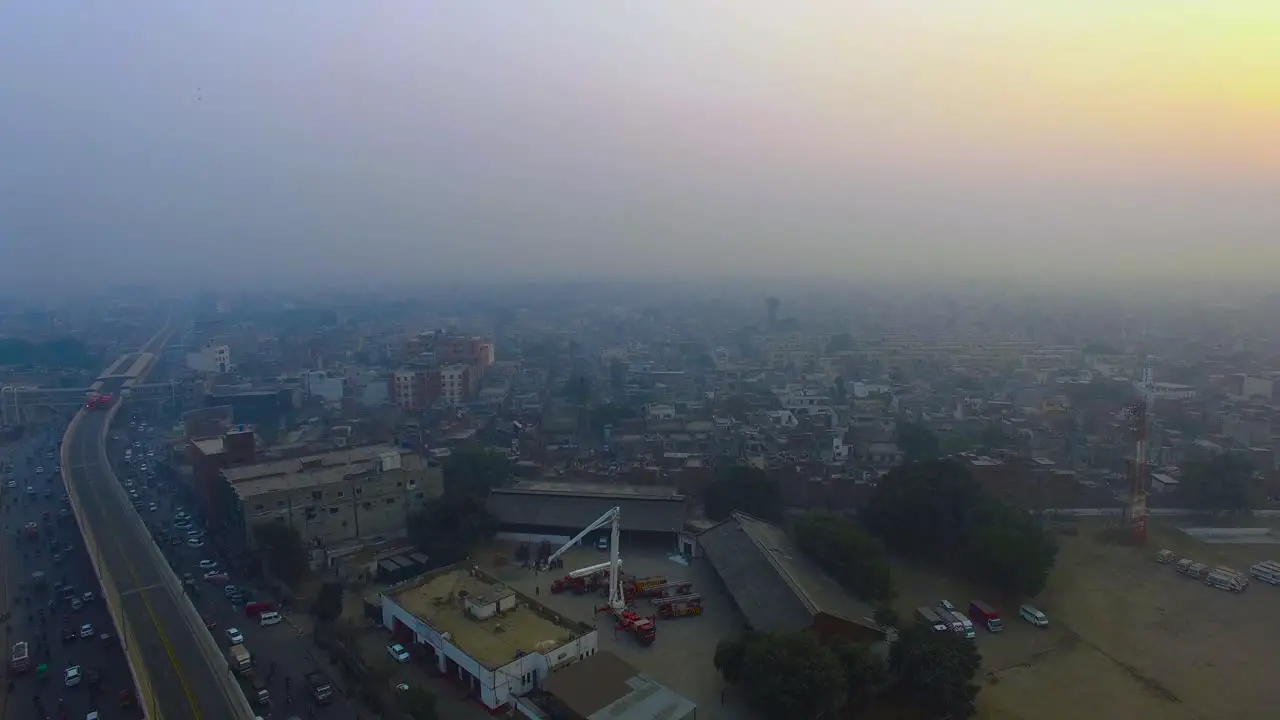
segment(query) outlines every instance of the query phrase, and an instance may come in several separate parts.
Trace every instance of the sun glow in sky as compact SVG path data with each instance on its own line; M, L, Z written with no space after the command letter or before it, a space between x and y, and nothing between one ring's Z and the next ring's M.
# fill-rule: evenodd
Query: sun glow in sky
M1272 277L1280 252L1280 0L604 0L600 2L353 2L346 0L139 3L8 2L0 14L0 236L11 277L42 282L68 253L89 252L106 236L117 250L87 266L122 275L167 263L273 276L280 267L306 277L339 276L373 252L402 258L385 272L475 274L511 273L808 274L897 273L917 277L951 274ZM231 262L242 251L257 259L249 268Z

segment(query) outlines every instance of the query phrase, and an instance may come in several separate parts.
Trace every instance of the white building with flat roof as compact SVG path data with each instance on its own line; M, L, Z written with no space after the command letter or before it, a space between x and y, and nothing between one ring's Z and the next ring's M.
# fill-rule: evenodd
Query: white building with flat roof
M401 644L430 654L440 672L458 677L490 711L512 706L515 698L530 692L546 680L550 672L597 653L597 632L593 626L572 622L470 566L460 564L415 578L390 589L381 595L383 624Z

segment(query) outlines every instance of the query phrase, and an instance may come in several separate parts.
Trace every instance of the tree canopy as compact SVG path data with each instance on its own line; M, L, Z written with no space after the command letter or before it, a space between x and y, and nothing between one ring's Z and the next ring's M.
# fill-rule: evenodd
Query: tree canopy
M917 423L911 422L903 422L898 424L896 441L903 454L904 462L910 463L934 460L940 456L940 442L934 433L927 428Z
M411 514L407 520L408 537L426 554L434 567L440 567L458 562L466 558L474 545L492 539L497 531L497 521L487 510L484 498L475 496L447 496L430 500L419 510Z
M309 566L306 547L297 530L282 522L270 522L254 526L253 533L256 542L273 574L288 585L293 585L307 573Z
M810 512L795 523L793 532L798 548L852 595L868 602L883 602L892 598L894 594L890 568L880 543L852 521L824 512Z
M341 583L335 582L325 582L321 586L318 594L311 606L311 613L319 622L332 622L341 617L343 609L343 589Z
M817 720L834 716L844 704L846 697L846 682L844 669L836 655L809 633L787 633L783 634L749 633L737 639L722 641L716 648L714 664L726 681L741 688L753 706L767 718L803 718Z
M444 495L449 498L464 497L473 497L486 498L491 488L505 486L512 474L511 462L506 455L491 449L475 446L453 452L446 460L443 467Z
M860 515L867 530L883 541L890 550L942 567L954 569L970 579L985 583L1009 596L1033 596L1042 589L1055 562L1057 547L1032 515L1006 505L986 494L963 465L947 460L904 465L892 470L880 481L865 510Z
M102 364L101 358L89 352L84 342L73 338L62 338L36 343L21 338L0 338L0 366L30 367L42 366L52 368L79 369L99 368Z
M1254 467L1246 457L1240 454L1224 453L1207 458L1188 461L1183 464L1179 486L1179 492L1182 500L1189 508L1216 512L1228 512L1248 509L1252 505Z
M979 688L974 679L981 665L981 658L975 643L954 632L937 632L925 623L915 623L902 631L890 650L889 669L900 679L902 692L918 707L932 717L962 720L972 717L976 712L975 703Z
M734 510L777 522L782 518L782 504L781 491L777 481L763 470L738 464L726 469L704 488L703 495L707 517L717 521L727 519Z

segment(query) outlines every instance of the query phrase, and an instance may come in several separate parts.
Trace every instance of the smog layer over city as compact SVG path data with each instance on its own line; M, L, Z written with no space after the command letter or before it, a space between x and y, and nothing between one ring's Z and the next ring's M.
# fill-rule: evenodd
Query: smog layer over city
M1270 665L1280 630L1280 324L1280 3L881 1L586 3L303 3L8 3L0 12L0 606L9 656L0 719L331 720L413 719L662 720L1265 720L1280 704Z

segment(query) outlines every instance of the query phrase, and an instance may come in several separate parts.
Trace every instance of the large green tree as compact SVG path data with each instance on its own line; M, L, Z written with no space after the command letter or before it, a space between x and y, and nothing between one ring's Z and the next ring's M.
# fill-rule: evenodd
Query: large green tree
M890 651L889 668L900 679L902 692L919 708L931 717L964 720L976 714L975 701L980 687L973 681L982 663L975 643L956 633L935 631L926 624L916 623L902 631Z
M1190 508L1215 512L1227 512L1244 510L1251 507L1254 491L1254 467L1247 458L1240 454L1224 453L1207 458L1192 460L1182 464L1179 493L1184 504Z
M273 574L286 584L293 585L305 576L309 568L307 549L297 530L283 522L269 522L258 525L253 528L254 539L265 560L268 567Z
M914 422L903 422L898 424L896 441L903 454L904 462L909 463L934 460L940 456L940 443L936 435L926 427Z
M775 479L760 469L740 465L730 467L719 473L715 479L704 488L703 495L707 517L716 521L728 518L733 511L740 511L775 522L781 519L783 510L780 487Z
M808 633L749 633L738 639L723 641L717 646L714 660L717 668L727 681L741 688L755 709L768 718L801 718L816 720L833 717L844 704L846 695L845 670L835 653Z
M798 548L855 597L871 602L882 602L891 599L894 593L890 567L881 544L852 521L827 512L811 512L799 519L792 528Z
M889 688L891 678L886 658L871 646L867 644L837 641L830 644L830 649L836 657L843 671L847 696L846 707L852 710L864 709L875 697Z
M411 514L407 521L408 536L429 558L433 566L438 567L458 562L467 557L474 546L493 538L497 531L497 520L487 510L484 499L473 496L447 496L428 501L422 509Z
M1056 558L1057 547L1032 515L1006 505L985 493L964 466L949 460L904 465L892 470L881 480L860 518L869 532L883 541L889 550L958 572L968 578L985 583L1009 596L1033 596L1042 589Z
M495 450L478 446L471 446L454 451L445 461L443 467L444 495L449 499L464 497L487 498L490 488L504 486L512 476L511 462L506 455Z

